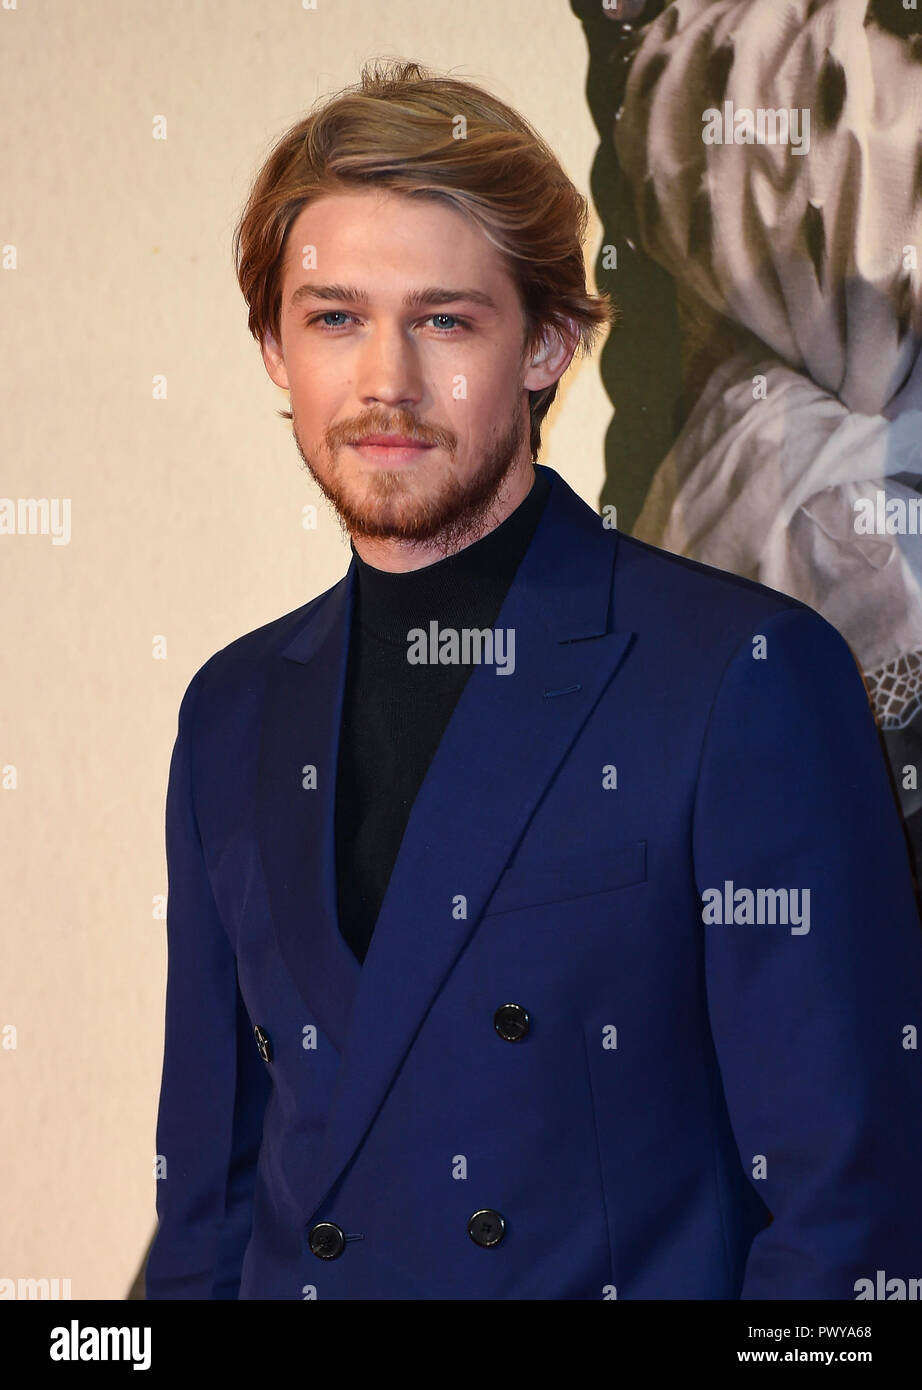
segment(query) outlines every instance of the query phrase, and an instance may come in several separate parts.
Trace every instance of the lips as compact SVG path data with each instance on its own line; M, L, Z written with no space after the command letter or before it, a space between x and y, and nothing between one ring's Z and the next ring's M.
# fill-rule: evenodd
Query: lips
M350 441L354 445L369 445L385 447L424 448L433 447L428 442L407 436L375 434Z

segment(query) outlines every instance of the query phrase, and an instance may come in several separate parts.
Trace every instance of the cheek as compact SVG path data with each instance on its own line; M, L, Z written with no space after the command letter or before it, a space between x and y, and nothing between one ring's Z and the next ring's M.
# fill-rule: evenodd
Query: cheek
M480 362L456 365L450 368L437 383L437 392L445 417L453 428L479 434L489 434L495 427L498 419L504 419L512 409L519 387L515 363L495 360L488 364Z
M325 364L320 358L309 359L306 353L297 363L289 366L290 393L305 424L316 423L318 431L347 408L351 399L351 374L338 370L332 370L328 359Z

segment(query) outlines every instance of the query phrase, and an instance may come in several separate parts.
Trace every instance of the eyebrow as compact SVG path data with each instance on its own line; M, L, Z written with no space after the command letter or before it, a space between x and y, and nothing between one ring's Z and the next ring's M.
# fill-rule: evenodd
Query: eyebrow
M431 286L408 292L404 297L404 306L413 308L425 305L438 305L463 301L477 304L495 311L498 307L492 297L483 291L470 287L455 288ZM331 300L366 305L369 301L368 293L349 285L337 285L303 284L293 292L288 305L293 308L306 299Z

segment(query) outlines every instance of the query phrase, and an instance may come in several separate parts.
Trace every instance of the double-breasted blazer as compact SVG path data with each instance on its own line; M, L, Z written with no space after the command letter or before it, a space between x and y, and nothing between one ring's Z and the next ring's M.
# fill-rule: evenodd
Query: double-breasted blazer
M605 525L553 470L551 494L494 626L515 632L515 670L480 664L470 674L413 805L364 964L338 931L333 801L355 569L301 608L232 642L197 670L182 700L167 792L168 954L164 1057L157 1129L159 1226L147 1267L148 1299L854 1299L879 1270L895 1281L922 1277L922 1070L915 1032L922 1026L922 937L905 841L864 685L845 640L811 608L760 585L657 550Z

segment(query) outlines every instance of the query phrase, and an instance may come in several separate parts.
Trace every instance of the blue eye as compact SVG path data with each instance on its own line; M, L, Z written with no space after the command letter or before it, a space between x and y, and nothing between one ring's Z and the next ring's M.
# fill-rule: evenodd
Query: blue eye
M436 330L438 335L443 336L454 335L458 330L469 326L469 322L454 314L442 312L438 312L429 316L424 322L429 322L437 320L450 320L448 326L439 326ZM332 318L343 320L351 319L354 317L345 311L336 311L330 310L317 314L308 319L308 325L319 323L322 328L330 332L335 332L347 325L343 323L331 323L326 321Z

